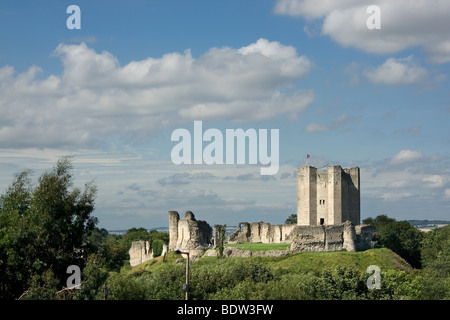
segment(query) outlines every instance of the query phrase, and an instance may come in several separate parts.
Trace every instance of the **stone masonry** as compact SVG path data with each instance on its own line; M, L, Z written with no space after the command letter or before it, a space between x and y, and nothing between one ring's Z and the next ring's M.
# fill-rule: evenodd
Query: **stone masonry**
M358 167L343 170L341 166L337 165L335 166L328 166L324 172L310 166L306 166L302 168L298 168L297 189L298 194L297 197L297 224L305 226L322 225L338 225L350 220L355 225L360 224L360 171Z
M179 215L177 211L169 211L169 233L170 239L169 246L169 250L202 250L203 248L211 245L212 237L212 229L207 222L200 220L196 220L194 214L190 211L186 211L185 218L180 220Z
M246 243L250 242L257 243L259 242L264 243L282 243L289 242L287 239L292 230L294 229L295 225L286 224L282 225L271 225L270 223L260 222L255 222L251 223L245 222L241 222L236 230L229 236L228 243Z
M129 248L130 264L131 266L135 266L140 264L153 258L154 256L153 250L150 249L150 245L148 241L133 241L130 250ZM164 255L167 251L167 245L163 244L163 250L161 255Z

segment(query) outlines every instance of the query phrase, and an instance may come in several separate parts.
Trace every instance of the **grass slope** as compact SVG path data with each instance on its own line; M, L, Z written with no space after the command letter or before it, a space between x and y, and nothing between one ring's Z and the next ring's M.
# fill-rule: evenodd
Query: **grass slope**
M378 248L359 252L349 252L345 251L329 252L305 252L296 254L292 254L282 257L261 257L239 258L224 258L227 259L254 259L263 263L274 271L282 271L294 273L300 273L308 271L321 271L325 269L333 269L338 266L354 268L359 271L365 271L369 265L378 265L382 271L393 270L403 270L408 272L412 270L411 266L402 258L387 248ZM172 263L180 257L170 253L165 256L165 263L162 256L145 262L135 267L124 267L121 272L129 274L140 274L146 272L156 272L165 265ZM192 264L192 268L208 265L212 268L216 265L223 263L223 259L219 259L216 257L202 257L196 262ZM275 248L271 247L267 250L272 250Z
M379 248L377 249L372 249L360 252L349 252L345 251L331 252L306 252L287 256L279 258L273 258L269 265L274 269L284 269L294 273L311 270L320 271L324 269L333 269L338 266L349 267L353 268L359 271L365 271L369 265L378 265L382 271L391 270L389 269L409 271L412 270L411 266L402 258L390 250L385 248Z

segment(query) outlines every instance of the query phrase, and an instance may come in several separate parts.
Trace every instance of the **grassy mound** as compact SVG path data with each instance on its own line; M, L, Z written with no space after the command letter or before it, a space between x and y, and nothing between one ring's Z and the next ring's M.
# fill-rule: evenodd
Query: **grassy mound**
M382 271L393 270L402 270L408 272L412 270L411 266L402 258L387 248L377 248L364 251L356 252L339 251L335 252L306 252L294 254L290 254L283 257L261 257L239 258L224 258L227 259L246 259L257 260L273 270L284 270L288 272L297 273L312 271L321 271L325 269L333 269L337 267L348 267L360 271L365 271L369 265L378 265ZM164 257L162 256L145 262L137 266L125 268L121 272L129 274L139 274L147 272L155 272L164 265L173 263L181 257L174 254L170 252ZM251 244L251 246L238 246L244 250L282 250L286 249L286 244L282 244L284 247L272 244L268 245L260 244ZM217 264L223 263L216 257L202 257L196 262L191 267L209 265L213 268Z

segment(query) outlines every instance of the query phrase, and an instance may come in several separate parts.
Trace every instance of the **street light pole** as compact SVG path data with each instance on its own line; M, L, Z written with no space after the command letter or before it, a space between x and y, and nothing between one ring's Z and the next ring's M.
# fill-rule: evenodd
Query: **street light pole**
M188 300L189 298L189 253L185 253L187 254L186 267L186 286L185 299Z
M176 250L175 253L176 254L183 254L187 255L186 264L186 282L184 286L183 284L183 291L185 291L185 300L188 300L189 298L189 252L181 252L180 250Z

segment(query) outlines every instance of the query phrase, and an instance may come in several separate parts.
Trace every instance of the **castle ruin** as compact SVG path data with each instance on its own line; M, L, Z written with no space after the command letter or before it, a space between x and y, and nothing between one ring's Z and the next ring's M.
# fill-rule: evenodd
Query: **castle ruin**
M294 253L308 251L334 251L345 250L350 251L365 250L372 247L372 227L365 225L360 225L360 168L343 169L340 165L328 166L325 171L309 166L298 168L297 175L297 224L272 225L264 222L240 222L236 230L228 238L228 243L291 243L289 252ZM184 219L180 219L178 212L169 210L169 233L170 239L169 250L187 250L195 255L201 255L205 248L219 243L220 231L220 225L214 225L214 232L206 221L197 221L192 211L187 211Z
M180 219L179 215L177 211L169 211L169 236L170 240L169 245L169 250L188 250L192 252L198 251L202 252L204 248L210 246L212 243L212 229L206 221L196 220L194 214L190 211L186 211L184 219Z
M235 232L230 235L229 242L234 243L258 242L267 243L291 243L291 252L316 251L332 251L345 250L349 251L364 250L371 247L372 237L372 227L365 225L360 225L360 171L359 167L344 169L338 165L326 167L326 170L320 170L314 167L308 166L297 169L297 225L272 225L268 223L260 222L253 223L241 222Z

